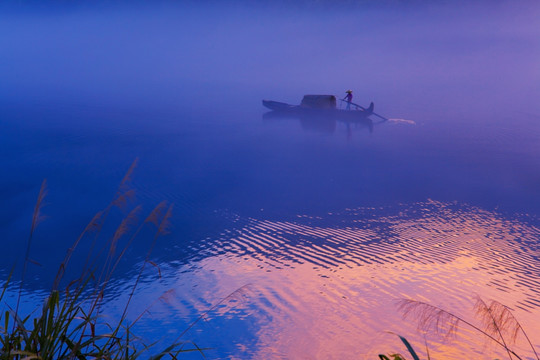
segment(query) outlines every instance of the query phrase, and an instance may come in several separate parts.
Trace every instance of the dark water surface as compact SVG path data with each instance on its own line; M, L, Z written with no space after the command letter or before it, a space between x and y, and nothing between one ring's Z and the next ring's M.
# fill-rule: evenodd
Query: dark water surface
M407 352L392 331L406 336L425 358L423 336L413 320L402 320L395 299L411 298L437 305L474 320L474 294L509 305L540 350L540 86L540 7L533 2L516 5L499 2L473 5L368 5L347 7L300 3L276 6L219 5L69 6L3 6L0 21L1 68L0 73L1 240L5 258L0 273L3 282L14 263L22 264L34 204L43 178L49 183L43 218L33 240L30 257L42 265L31 265L24 289L36 300L47 290L66 251L94 214L108 205L132 161L139 159L130 184L136 195L124 209L116 209L103 233L111 232L134 205L143 205L142 218L163 200L175 205L169 234L160 238L150 258L160 268L147 269L130 316L149 310L136 327L145 340L174 339L202 314L209 312L182 337L210 349L205 354L208 358L255 359L375 359L380 352ZM263 116L262 98L298 104L305 93L342 95L350 87L360 105L375 101L375 111L391 119L372 127ZM432 358L503 358L506 354L465 327L450 341L430 331L426 335ZM149 248L153 233L141 233L129 250L115 276L107 305L107 314L117 316ZM89 245L83 242L71 265L75 275ZM515 346L526 359L534 356L521 337Z

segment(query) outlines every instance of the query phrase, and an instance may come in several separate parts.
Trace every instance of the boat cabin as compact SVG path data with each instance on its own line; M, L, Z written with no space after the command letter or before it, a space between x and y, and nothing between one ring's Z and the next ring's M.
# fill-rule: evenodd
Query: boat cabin
M322 109L336 109L336 97L333 95L305 95L302 100L300 106L305 108Z

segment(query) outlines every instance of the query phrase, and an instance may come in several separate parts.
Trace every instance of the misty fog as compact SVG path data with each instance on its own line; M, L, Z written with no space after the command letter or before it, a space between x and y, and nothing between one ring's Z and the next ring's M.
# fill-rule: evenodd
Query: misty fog
M435 112L463 106L469 111L485 111L491 109L521 108L525 111L538 112L540 51L538 21L540 9L532 3L478 2L474 4L426 4L357 7L344 4L314 6L234 4L186 4L91 6L58 5L62 12L21 6L6 7L0 16L0 45L2 49L1 92L3 101L67 102L177 108L244 107L258 106L261 97L297 102L304 93L341 93L348 88L356 90L356 99L365 103L372 101L390 111L398 111L436 107Z

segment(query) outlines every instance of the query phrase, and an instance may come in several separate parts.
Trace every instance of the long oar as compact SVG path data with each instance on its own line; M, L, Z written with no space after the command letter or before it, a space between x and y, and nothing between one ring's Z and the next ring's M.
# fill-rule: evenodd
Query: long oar
M341 99L340 100L340 101L351 104L352 105L356 106L360 108L365 111L368 110L362 106L358 104ZM389 119L382 116L374 112L372 112L372 114L386 121L390 120Z

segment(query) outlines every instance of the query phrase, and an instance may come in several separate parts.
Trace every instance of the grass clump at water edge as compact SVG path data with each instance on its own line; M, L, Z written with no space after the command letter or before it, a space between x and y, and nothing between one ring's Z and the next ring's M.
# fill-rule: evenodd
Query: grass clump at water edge
M165 346L161 349L156 349L156 343L146 344L132 332L132 328L142 315L129 325L126 320L127 311L143 272L146 264L153 264L148 257L158 238L166 233L173 206L163 202L156 206L130 236L128 230L134 226L141 210L140 206L133 209L121 222L112 236L92 255L104 223L113 207L122 207L133 195L133 191L127 185L136 164L136 160L130 168L121 183L111 203L94 217L69 249L57 272L52 288L44 300L42 306L29 314L21 314L19 309L23 292L24 280L28 264L33 262L29 256L33 237L40 218L40 212L46 193L46 181L43 182L34 211L16 303L14 307L5 302L5 297L13 271L0 291L0 302L5 305L5 310L0 311L0 359L20 360L27 359L135 359L144 354L144 358L156 359L167 358L177 359L183 352L196 351L202 353L203 349L191 342L180 341L181 334L174 343ZM151 224L156 228L150 249L132 287L120 318L117 322L111 323L103 321L100 313L105 293L112 275L126 251L143 227ZM61 286L67 266L75 250L83 238L93 238L91 248L80 276L66 285ZM125 245L119 250L121 237ZM103 263L98 269L94 268L98 262Z

